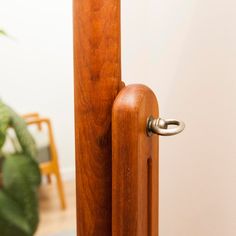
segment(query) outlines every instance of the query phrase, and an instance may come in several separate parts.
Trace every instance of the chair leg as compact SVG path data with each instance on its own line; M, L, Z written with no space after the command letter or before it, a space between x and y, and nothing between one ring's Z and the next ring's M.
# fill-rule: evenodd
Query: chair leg
M47 180L48 184L51 184L52 181L51 176L49 173L47 176Z
M57 170L55 174L57 180L57 184L59 196L60 197L61 207L63 210L66 209L66 205L64 192L63 185L61 177L59 170Z

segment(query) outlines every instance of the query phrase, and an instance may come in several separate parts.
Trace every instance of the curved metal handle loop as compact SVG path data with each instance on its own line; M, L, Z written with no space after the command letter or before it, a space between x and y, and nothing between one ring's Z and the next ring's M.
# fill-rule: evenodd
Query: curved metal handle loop
M153 133L163 136L172 136L180 133L185 129L185 125L182 121L174 119L163 119L161 118L155 119L152 117L151 116L148 120L147 128L147 132L150 137ZM171 125L173 125L176 127L170 128L167 127Z

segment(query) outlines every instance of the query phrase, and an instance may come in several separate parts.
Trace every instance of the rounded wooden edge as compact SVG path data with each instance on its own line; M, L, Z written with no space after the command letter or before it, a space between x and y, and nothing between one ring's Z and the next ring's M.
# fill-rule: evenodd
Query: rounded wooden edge
M120 91L115 100L113 106L113 111L116 112L120 110L121 108L122 110L126 107L130 109L132 108L134 110L138 110L138 109L142 103L144 97L154 97L152 98L156 101L157 107L158 112L159 110L158 102L156 96L152 90L148 87L146 85L140 84L132 84L125 87Z
M158 136L149 137L145 132L145 123L149 115L157 117L159 113L158 104L156 97L152 90L146 86L141 84L132 84L122 89L113 104L112 123L112 183L112 215L112 232L114 236L125 235L130 235L142 236L147 235L154 236L158 236L158 145ZM148 188L148 196L139 190ZM145 179L146 173L146 165L148 162L148 169L147 175L148 181ZM140 182L140 176L144 174L144 178ZM148 209L148 216L144 215L147 210L144 208ZM140 204L140 201L146 204ZM141 210L140 206L144 207Z

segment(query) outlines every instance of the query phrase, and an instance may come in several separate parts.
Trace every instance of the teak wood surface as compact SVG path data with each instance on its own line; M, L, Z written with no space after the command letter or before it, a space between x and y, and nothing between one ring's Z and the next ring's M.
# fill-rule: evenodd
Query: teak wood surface
M111 236L111 199L112 165L111 161L112 157L111 150L111 115L113 102L119 91L121 85L120 40L120 0L74 0L74 70L75 78L74 82L75 100L75 126L76 164L77 208L77 234L80 236Z
M152 91L144 85L132 85L124 88L119 94L114 103L112 118L112 236L158 236L158 135L148 136L146 132L147 118L151 115L158 118L158 106L156 98Z

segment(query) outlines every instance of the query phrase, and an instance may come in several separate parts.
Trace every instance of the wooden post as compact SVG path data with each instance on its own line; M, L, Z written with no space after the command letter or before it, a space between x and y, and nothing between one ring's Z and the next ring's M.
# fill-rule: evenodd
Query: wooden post
M123 89L119 94L113 106L112 125L112 215L112 236L158 236L158 135L148 136L146 130L147 120L151 115L158 118L158 106L156 98L152 91L144 85L131 85Z
M120 88L121 67L120 58L120 0L74 0L74 68L75 78L74 82L75 96L75 117L76 171L77 201L77 231L79 236L111 236L111 160L111 114L113 102Z

